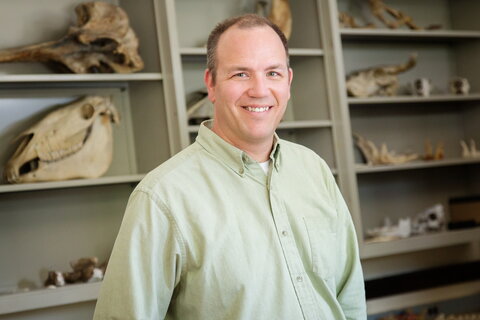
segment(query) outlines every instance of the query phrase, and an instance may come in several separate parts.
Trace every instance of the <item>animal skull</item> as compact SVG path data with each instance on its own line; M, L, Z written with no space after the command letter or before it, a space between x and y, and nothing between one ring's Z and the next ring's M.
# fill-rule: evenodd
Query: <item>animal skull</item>
M347 76L346 86L348 95L350 96L363 98L373 96L392 96L396 95L398 87L398 79L397 75L410 69L416 65L416 54L413 54L406 63L397 65L379 66L371 67L366 69L353 72Z
M109 98L100 96L87 96L50 113L40 121L29 129L23 132L17 139L21 139L20 143L12 157L6 164L4 173L6 180L10 183L16 183L46 181L54 181L78 178L95 178L104 174L109 167L112 160L113 147L111 122L119 123L119 114Z
M0 62L44 62L62 71L77 73L130 73L143 69L144 64L138 53L138 40L134 32L130 27L128 17L122 9L114 5L104 2L90 2L78 5L75 9L77 17L77 25L70 27L66 36L57 41L52 41L34 45L0 51Z

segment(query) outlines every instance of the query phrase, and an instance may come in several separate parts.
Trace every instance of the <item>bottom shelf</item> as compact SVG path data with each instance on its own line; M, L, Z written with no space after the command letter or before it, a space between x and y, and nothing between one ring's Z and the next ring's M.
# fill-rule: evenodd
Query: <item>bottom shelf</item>
M76 284L68 285L64 287L53 289L41 289L28 292L0 295L0 314L6 314L24 311L71 304L81 302L96 300L98 295L101 284L101 282L94 282L96 283Z
M360 249L361 258L364 259L389 255L405 253L442 247L469 243L476 241L480 241L480 227L468 229L441 232L407 238L385 242L371 242L373 243L364 242Z
M424 290L408 293L373 299L367 300L367 311L368 315L376 314L420 305L439 302L454 299L475 295L480 293L480 281L475 281L471 282L468 282L436 288Z

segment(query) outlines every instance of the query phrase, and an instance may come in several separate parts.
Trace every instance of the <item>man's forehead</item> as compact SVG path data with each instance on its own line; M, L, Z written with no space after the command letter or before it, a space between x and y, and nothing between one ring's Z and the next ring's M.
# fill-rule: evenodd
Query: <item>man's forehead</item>
M220 38L217 45L217 57L225 55L231 56L234 55L238 58L241 58L243 52L251 50L264 50L275 53L271 58L279 58L286 59L285 49L281 40L277 33L270 26L263 26L241 27L234 25L225 31ZM257 45L253 48L249 47L243 47L243 43L248 43L251 45ZM280 62L272 62L272 64Z

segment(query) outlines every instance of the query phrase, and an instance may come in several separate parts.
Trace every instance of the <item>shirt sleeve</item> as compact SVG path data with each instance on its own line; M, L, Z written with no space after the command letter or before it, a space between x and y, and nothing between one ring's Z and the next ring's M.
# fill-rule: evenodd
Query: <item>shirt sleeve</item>
M105 319L164 319L175 287L179 283L184 263L183 248L179 230L167 207L147 190L136 189L130 197L122 223L112 252L101 288L94 315L94 320Z
M346 318L354 320L367 319L365 293L363 273L360 260L357 238L353 222L349 210L332 174L325 163L323 172L327 175L327 182L338 216L337 233L340 247L338 251L344 253L338 256L338 263L339 267L336 279L337 291L337 299L341 306Z

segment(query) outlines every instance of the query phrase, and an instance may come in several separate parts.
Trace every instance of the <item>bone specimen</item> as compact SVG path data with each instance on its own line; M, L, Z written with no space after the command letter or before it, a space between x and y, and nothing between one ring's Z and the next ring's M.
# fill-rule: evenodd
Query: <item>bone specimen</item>
M428 160L426 161L433 160L442 160L444 157L444 146L443 142L438 142L435 149L435 152L433 152L433 148L431 142L427 139L425 142L425 153L423 157L423 160Z
M192 93L194 97L191 100L187 109L187 113L189 124L194 125L199 125L202 121L214 118L213 117L214 109L213 105L208 98L208 94L206 89Z
M432 92L433 86L430 80L426 78L419 78L414 80L412 86L412 90L413 94L420 96L426 97L430 96L431 92Z
M355 142L362 154L366 160L368 165L396 164L400 164L408 162L414 160L418 159L418 154L399 154L397 155L395 151L389 151L387 146L385 143L381 145L380 150L377 147L372 141L366 139L358 134L354 134Z
M477 150L475 140L471 139L470 140L470 146L463 140L460 141L460 142L462 149L462 157L465 158L475 158L480 157L480 151Z
M288 0L272 0L272 7L268 19L278 26L282 31L287 39L289 39L291 34L292 28L292 19L291 12Z
M18 138L20 143L12 157L6 164L4 174L8 183L16 183L63 180L77 178L95 178L104 174L109 167L112 160L113 144L111 122L119 123L119 114L109 98L98 96L88 96L55 110L29 129L23 132Z
M130 27L128 17L122 9L114 5L104 2L91 2L78 5L75 9L77 17L77 25L69 28L67 35L59 40L28 46L0 51L0 62L45 62L54 68L64 72L83 73L130 73L143 69L144 64L138 53L138 40L134 32Z
M369 0L371 10L374 15L387 26L392 29L395 29L403 25L407 25L410 29L415 30L420 30L421 28L416 25L413 21L413 19L399 10L391 8L384 4L383 0ZM384 12L388 13L395 20L390 21L384 16Z
M468 79L460 77L456 77L450 81L450 92L457 95L465 95L469 93L470 91L470 85Z
M385 96L392 96L396 95L398 87L398 79L397 75L410 69L416 65L416 54L412 54L409 61L403 64L386 66L378 66L372 67L362 70L352 72L347 77L346 85L348 94L355 97Z
M339 12L339 18L340 26L343 28L375 28L375 26L371 23L366 24L368 25L362 26L358 25L355 21L355 18L348 14L344 12Z

